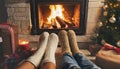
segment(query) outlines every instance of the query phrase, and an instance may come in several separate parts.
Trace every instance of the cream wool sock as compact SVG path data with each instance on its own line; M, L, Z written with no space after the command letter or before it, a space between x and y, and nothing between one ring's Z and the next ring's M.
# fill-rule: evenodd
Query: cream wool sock
M66 53L72 54L71 51L68 38L67 32L65 30L61 30L58 35L59 35L59 38L62 49L63 54Z
M68 33L68 35L70 46L73 56L74 55L77 53L79 53L83 54L79 49L76 38L76 35L74 31L73 30L69 30Z
M46 63L47 62L51 62L55 64L56 64L55 57L55 52L58 45L58 36L55 34L53 33L49 35L48 41L46 49L44 58L42 62L42 64Z
M26 61L28 61L34 64L36 68L38 65L39 65L43 56L47 45L49 34L48 32L45 32L41 34L40 37L40 45L39 49L35 52L35 54L28 58Z

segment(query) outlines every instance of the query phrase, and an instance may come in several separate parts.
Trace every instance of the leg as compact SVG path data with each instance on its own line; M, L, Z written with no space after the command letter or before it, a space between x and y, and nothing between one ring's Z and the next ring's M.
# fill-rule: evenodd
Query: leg
M44 63L40 69L56 69L56 65L54 63L50 62L45 62L47 63Z
M49 34L46 32L45 32L41 34L40 37L40 47L36 52L35 54L30 57L26 60L28 62L24 62L24 63L19 65L17 68L18 69L35 69L40 63L44 53L47 45L48 39Z
M70 46L69 48L70 45L69 44L68 35L67 37L67 32L64 30L63 30L58 33L60 42L62 49L63 54L64 53L69 52L71 54L72 54L71 51Z
M25 62L23 63L16 68L17 69L35 69L35 66L31 63L29 62Z
M79 65L82 69L99 69L99 67L98 67L84 56L82 52L79 50L78 45L76 40L76 36L74 31L70 30L69 29L68 34L69 38L70 46L72 50L72 52L74 56L75 59Z
M64 53L63 55L62 64L62 69L75 69L73 68L77 69L81 69L76 61L72 55L68 53Z
M41 69L56 69L56 65L55 56L55 52L58 45L58 36L56 34L52 33L53 34L50 34L47 45L47 48L46 49L44 58L42 62Z
M69 30L68 33L68 37L70 45L71 50L73 55L75 55L77 53L83 53L79 50L76 38L76 35L74 31L73 30Z
M86 58L83 54L77 53L78 54L74 55L74 57L79 65L82 69L101 69L99 67L92 62Z
M75 60L72 55L71 50L69 46L69 42L68 38L67 33L65 30L61 30L63 31L60 31L58 35L59 35L60 45L61 43L63 55L62 64L62 69L70 69L75 68L80 69L80 68Z

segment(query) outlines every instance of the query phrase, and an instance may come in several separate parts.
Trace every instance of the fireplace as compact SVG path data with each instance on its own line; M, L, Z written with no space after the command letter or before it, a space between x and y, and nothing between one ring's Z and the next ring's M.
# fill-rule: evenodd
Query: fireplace
M32 24L31 30L31 34L35 35L38 34L42 33L42 32L46 31L50 33L55 32L53 33L58 33L59 31L64 29L65 30L69 30L71 29L75 31L77 35L81 35L85 34L86 26L87 14L88 4L88 0L30 0L31 14L31 26Z

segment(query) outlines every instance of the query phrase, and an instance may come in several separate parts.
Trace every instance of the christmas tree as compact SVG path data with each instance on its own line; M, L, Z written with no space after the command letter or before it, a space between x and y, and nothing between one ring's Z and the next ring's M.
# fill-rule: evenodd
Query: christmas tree
M120 43L119 39L120 41L120 1L116 0L105 0L104 5L102 8L102 10L101 14L99 18L99 23L98 21L99 25L98 24L99 28L97 34L98 34L97 39L97 41L100 45L101 43L101 41L104 40L106 42L115 46L118 46Z

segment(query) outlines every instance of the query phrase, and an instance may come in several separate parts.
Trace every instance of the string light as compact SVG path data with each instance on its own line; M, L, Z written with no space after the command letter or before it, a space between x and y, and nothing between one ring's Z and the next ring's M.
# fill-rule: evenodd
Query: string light
M116 6L119 6L119 4L116 4Z
M104 11L103 14L105 16L107 16L108 12L106 11Z
M103 23L101 22L99 22L99 27L103 26Z
M109 28L109 26L106 26L106 28Z
M104 7L104 9L108 8L108 5L104 5L103 9Z
M107 19L106 22L107 23L108 23Z
M110 6L112 6L112 3L110 3Z
M115 4L114 7L115 8L119 6L119 4Z
M115 29L118 29L116 26Z

